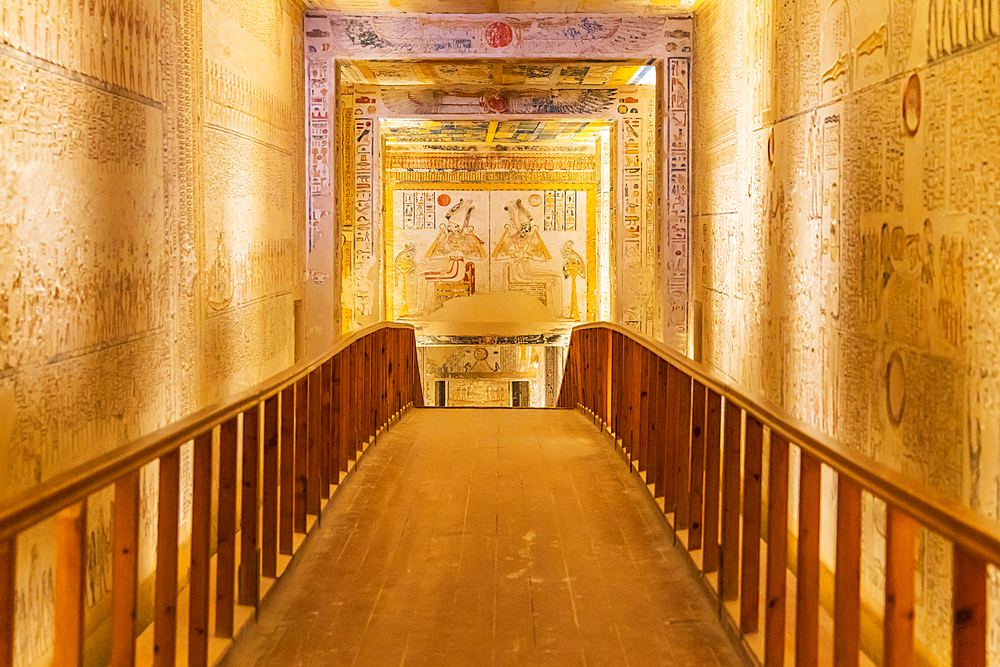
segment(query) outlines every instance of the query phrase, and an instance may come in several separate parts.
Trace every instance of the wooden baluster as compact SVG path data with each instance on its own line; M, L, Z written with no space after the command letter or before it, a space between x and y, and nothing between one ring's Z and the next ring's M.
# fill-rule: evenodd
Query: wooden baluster
M191 534L191 553L189 583L188 667L208 667L209 612L212 502L212 433L210 431L195 437L192 462L193 470Z
M153 667L176 667L176 645L178 554L178 530L180 483L180 450L176 449L159 458L156 559L153 620L154 628Z
M278 420L279 406L279 394L267 398L264 404L264 426L262 492L262 525L261 572L264 577L277 578L279 478L279 424Z
M911 667L915 665L914 624L915 597L914 582L916 523L913 518L891 505L887 506L885 598L884 634L884 653L887 665L894 667Z
M332 363L328 361L322 365L320 370L321 384L321 404L320 449L321 453L320 482L319 489L321 499L330 499L331 472L332 422L331 416L332 404Z
M348 426L346 449L347 461L356 461L358 445L360 440L360 391L359 372L360 342L354 341L344 353L348 355L349 366L348 381L349 385L348 392L348 413L347 428Z
M985 667L987 662L987 563L979 556L972 554L955 544L953 559L953 601L952 664L964 667Z
M413 402L415 407L424 407L422 382L416 357L415 336L414 332L410 331L407 334L408 346L407 361L412 367L411 383L409 393Z
M621 335L617 332L611 332L611 372L609 376L609 387L608 391L611 402L611 434L614 438L616 446L622 429L619 422L621 418L621 392L620 388L622 368L621 355L622 346Z
M764 651L764 667L781 667L784 663L786 613L786 581L788 524L788 481L789 465L787 440L772 431L770 441L767 570Z
M644 458L643 466L646 472L646 485L653 484L654 492L658 488L662 491L662 448L664 439L666 394L665 387L662 382L661 367L663 360L653 354L648 372L649 376L648 391L649 418L642 431L645 435Z
M339 371L338 392L339 399L338 404L339 415L338 424L338 461L339 471L346 473L348 469L348 444L350 439L349 430L354 417L350 410L350 403L353 387L350 364L350 348L338 354L338 367Z
M691 456L689 509L690 524L687 547L689 551L701 549L702 543L704 488L705 449L706 439L706 387L698 381L694 381L692 395Z
M675 492L674 513L675 530L687 529L690 522L689 514L690 498L690 456L691 412L691 377L674 367L671 382L677 385L675 392L678 404L675 409L676 418L674 423L673 440L675 451L674 462L676 471L674 476Z
M61 511L56 516L56 554L54 580L54 637L52 666L57 667L81 667L84 663L84 589L86 577L86 501L83 500Z
M293 550L295 482L295 425L296 385L292 384L281 391L280 408L280 447L279 552L285 555L291 555Z
M630 459L637 462L637 469L641 471L647 468L647 450L649 446L649 425L654 415L650 409L650 390L654 380L651 377L654 373L659 357L640 347L639 352L637 385L639 403L637 428L635 434L636 436L631 448Z
M608 330L605 334L603 346L605 358L605 375L602 384L602 402L605 418L606 427L610 429L612 418L612 405L611 390L612 376L615 371L612 346L613 342L613 334Z
M796 640L795 645L796 667L816 667L818 660L820 570L819 552L820 536L821 467L820 461L801 449L797 565Z
M259 597L259 577L260 573L259 548L259 509L260 505L259 472L260 447L259 442L259 404L255 404L244 412L243 423L243 432L241 514L241 559L239 567L239 604L256 607Z
M359 386L362 388L363 398L361 421L363 425L362 440L360 449L362 453L367 447L374 432L374 417L373 394L375 383L370 380L374 369L372 347L372 336L368 335L363 338L363 353L360 377L365 379Z
M741 447L741 409L727 399L725 413L725 432L723 446L722 518L720 591L723 600L735 600L739 595L740 511L740 469Z
M319 370L311 372L307 377L308 393L307 462L307 514L318 515L320 510L320 476L321 460L320 456L321 446L322 412L322 385Z
M308 453L307 449L308 433L308 383L306 377L296 381L295 390L295 446L294 450L295 494L293 506L294 522L294 532L305 533L307 526L307 503L308 471L307 467Z
M741 604L740 623L742 633L754 633L758 631L759 618L760 558L762 481L762 459L763 427L760 421L747 412L745 431L743 491L742 554L740 600Z
M834 667L858 667L860 655L860 569L861 547L861 486L846 475L840 475L838 481L837 508L837 530L834 617Z
M115 485L113 550L112 555L112 608L111 667L130 667L135 664L136 613L138 576L138 542L140 495L140 471L135 471L119 479Z
M0 540L0 667L13 667L14 659L14 648L16 589L16 554L17 540L15 535Z
M666 451L668 440L667 408L669 400L669 380L668 365L666 361L657 356L655 366L650 370L655 379L656 389L656 411L659 416L656 420L656 429L657 436L654 441L650 464L654 472L652 481L654 488L654 497L663 497L665 493L665 484L668 477L666 473L667 467Z
M330 480L335 485L340 485L341 455L341 441L342 427L341 422L346 418L342 411L341 401L342 397L342 379L341 356L337 355L331 359L331 428Z
M702 570L706 573L718 571L720 557L719 536L721 433L722 397L713 390L707 390L706 409L706 442L703 541Z
M631 461L633 457L632 453L636 437L640 414L639 395L639 382L641 371L640 347L628 338L627 345L628 363L627 378L625 389L627 393L627 423L622 445L623 449L626 453L627 460Z
M678 431L681 386L679 373L669 362L663 361L663 373L665 384L667 388L667 399L664 412L664 467L664 482L663 486L664 508L665 513L674 515L672 523L676 531L676 508L679 498L678 462L679 450L677 441Z
M398 339L397 330L391 330L392 334L387 341L387 357L386 372L387 376L386 387L387 402L386 407L386 421L387 427L395 418L397 414L397 390L396 383L398 376Z
M236 416L221 424L219 444L219 474L217 533L216 592L215 635L224 638L232 638L234 629L236 528L237 500L238 441L238 421Z

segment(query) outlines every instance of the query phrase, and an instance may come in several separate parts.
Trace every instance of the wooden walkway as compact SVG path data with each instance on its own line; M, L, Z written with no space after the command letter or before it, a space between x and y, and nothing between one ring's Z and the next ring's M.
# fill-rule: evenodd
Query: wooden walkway
M555 665L706 666L743 664L697 582L682 550L672 546L668 527L640 480L582 413L564 410L423 409L411 411L370 449L324 510L321 522L263 606L258 622L247 626L222 663L231 666L404 666Z

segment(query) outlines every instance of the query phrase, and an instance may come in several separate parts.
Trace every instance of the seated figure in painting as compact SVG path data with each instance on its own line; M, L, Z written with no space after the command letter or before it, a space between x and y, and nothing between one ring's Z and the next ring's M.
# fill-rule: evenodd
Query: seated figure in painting
M512 291L519 291L532 295L548 307L555 317L562 317L562 284L558 274L534 268L531 263L538 261L544 262L553 259L541 237L538 226L533 224L533 217L524 207L521 199L517 199L513 204L503 207L511 218L493 251L492 256L511 260L504 268L505 289Z
M439 268L421 272L418 277L420 296L420 311L426 314L433 312L449 299L461 296L467 296L475 293L475 266L473 260L486 259L485 244L475 233L470 221L475 207L472 202L461 199L445 215L446 221L428 250L426 258L437 261ZM467 208L461 226L451 219L463 206Z

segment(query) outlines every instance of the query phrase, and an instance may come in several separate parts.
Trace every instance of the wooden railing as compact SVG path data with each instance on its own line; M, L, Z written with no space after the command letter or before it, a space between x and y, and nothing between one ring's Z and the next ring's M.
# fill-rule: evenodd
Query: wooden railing
M137 664L136 624L140 475L142 467L159 460L155 586L150 654L138 657L159 667L174 667L178 657L192 667L208 666L210 638L232 638L239 604L256 609L264 587L274 582L336 485L378 433L411 406L423 406L412 326L383 323L354 332L321 357L297 365L240 394L198 412L44 483L0 509L0 667L14 665L17 536L20 532L55 516L56 525L54 647L53 665L78 667L83 664L86 507L88 495L114 484L110 663L117 667ZM178 542L181 447L192 442L191 530L188 595L178 595L179 547ZM186 629L179 621L178 610L186 611ZM212 554L213 527L217 535L217 549ZM185 643L187 657L176 655ZM219 468L213 471L214 446ZM237 439L242 421L242 445Z
M875 633L881 633L881 663L903 667L915 664L915 549L919 525L948 539L953 545L951 665L978 667L987 665L987 566L1000 564L1000 530L993 522L953 500L839 444L831 438L789 416L772 403L745 393L719 374L650 339L618 325L599 323L577 326L573 332L558 406L584 408L614 439L634 468L642 474L680 537L739 635L765 667L784 665L792 653L796 666L814 666L819 659L821 638L836 667L856 666L869 659L861 650L862 601L860 585L863 493L886 503L884 613ZM820 549L821 471L826 466L837 474L836 535L832 611L821 610L821 568ZM797 544L789 544L789 448L800 450ZM764 469L763 447L769 431L769 465ZM786 629L786 615L795 621Z

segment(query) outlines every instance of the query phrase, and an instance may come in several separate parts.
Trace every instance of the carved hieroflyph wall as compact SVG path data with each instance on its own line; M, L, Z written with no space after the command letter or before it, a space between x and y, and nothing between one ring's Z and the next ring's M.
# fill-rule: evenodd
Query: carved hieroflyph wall
M425 319L454 297L510 291L530 294L548 310L550 320L585 321L596 317L596 156L591 152L507 155L488 151L449 155L410 151L400 152L387 151L385 253L388 259L384 292L390 319Z
M436 15L358 16L312 13L306 16L306 45L310 76L310 216L312 233L328 239L336 233L336 217L340 216L342 237L326 251L337 255L325 264L339 267L343 278L339 313L345 330L383 318L388 312L386 269L396 258L384 256L386 221L380 204L383 187L381 118L461 118L482 120L562 115L613 122L614 130L600 147L599 164L615 165L614 173L608 171L593 197L598 219L595 232L613 253L596 257L598 281L614 291L603 308L599 294L595 313L619 320L679 347L687 341L690 21L659 16ZM475 62L482 59L660 59L660 86L616 89L532 90L532 75L548 82L541 69L524 72L525 89L510 92L489 79L491 69ZM335 73L351 66L360 59L384 86L339 85ZM443 83L440 90L424 87L415 92L392 86L430 68ZM451 84L482 83L481 89L451 90ZM660 170L656 165L657 155L669 155L669 165ZM612 202L611 184L622 185ZM335 161L337 140L345 149ZM528 188L542 196L546 188ZM349 70L347 80L361 80ZM585 66L579 76L590 76Z
M994 257L1000 252L998 171L1000 106L1000 4L946 0L745 0L708 2L696 13L695 118L693 265L694 296L702 306L703 359L748 388L768 396L796 416L838 437L842 442L943 491L992 518L1000 516L1000 334L1000 277ZM923 532L918 557L916 634L920 653L932 663L946 663L950 648L950 548L940 537ZM885 508L880 502L865 497L862 586L865 603L863 639L866 651L878 655L885 538ZM991 664L997 663L999 628L996 617L990 636ZM837 487L831 475L826 481L825 512L832 509ZM823 537L825 563L832 564L834 539ZM990 581L995 600L1000 581Z
M293 362L293 299L301 297L304 268L304 140L301 11L294 6L274 0L235 4L203 0L99 0L87 3L20 2L0 8L0 482L0 499L8 498L237 389L245 388ZM48 522L22 534L18 542L15 664L46 664L52 650L53 526ZM107 663L112 493L92 495L87 505L87 662ZM139 625L149 622L157 475L155 464L142 472Z

